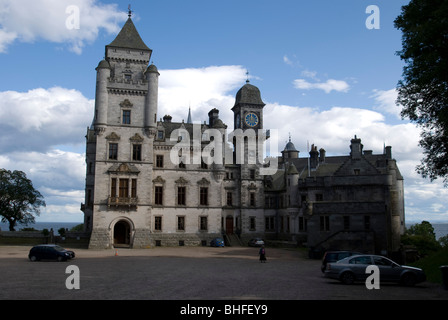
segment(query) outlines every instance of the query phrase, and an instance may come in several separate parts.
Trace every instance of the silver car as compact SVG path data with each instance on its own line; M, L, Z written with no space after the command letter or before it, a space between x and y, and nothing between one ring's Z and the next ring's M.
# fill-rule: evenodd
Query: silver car
M376 255L358 255L345 258L334 263L328 263L324 273L325 277L339 280L346 284L351 284L357 281L365 281L370 274L366 273L366 268L370 265L376 265L380 272L380 282L395 282L409 286L411 286L426 280L426 276L422 269L406 266L402 266L385 257Z

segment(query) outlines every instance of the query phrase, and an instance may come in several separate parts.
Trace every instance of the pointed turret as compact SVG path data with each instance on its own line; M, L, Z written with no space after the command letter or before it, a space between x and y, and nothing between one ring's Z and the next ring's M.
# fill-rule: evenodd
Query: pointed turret
M119 34L117 36L107 47L125 48L141 50L148 51L152 51L143 41L140 36L131 18L129 17Z
M189 111L187 121L188 124L192 124L191 107L190 109L189 107Z

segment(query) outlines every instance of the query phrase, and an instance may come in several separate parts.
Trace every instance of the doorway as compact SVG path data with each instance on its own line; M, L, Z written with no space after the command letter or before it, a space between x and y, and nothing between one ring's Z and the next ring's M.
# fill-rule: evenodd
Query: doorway
M233 228L234 222L234 220L232 216L227 216L226 219L226 234L233 234L234 232Z
M117 222L114 227L114 245L115 247L119 246L124 247L129 247L130 245L130 230L131 230L130 226L128 222L122 220L122 221Z

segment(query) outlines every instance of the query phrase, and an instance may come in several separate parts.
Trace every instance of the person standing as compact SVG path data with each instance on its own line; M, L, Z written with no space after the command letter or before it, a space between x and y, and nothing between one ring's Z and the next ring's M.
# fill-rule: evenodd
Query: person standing
M263 244L259 251L260 261L260 263L265 263L266 261L266 253L264 245Z

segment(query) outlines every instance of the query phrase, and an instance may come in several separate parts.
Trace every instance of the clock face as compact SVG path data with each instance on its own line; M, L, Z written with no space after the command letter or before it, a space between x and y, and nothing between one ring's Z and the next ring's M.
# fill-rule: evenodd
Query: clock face
M244 120L245 118L245 123L250 127L256 127L258 125L259 121L258 115L252 112L246 114Z

